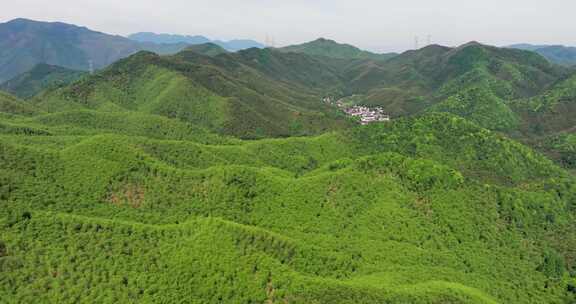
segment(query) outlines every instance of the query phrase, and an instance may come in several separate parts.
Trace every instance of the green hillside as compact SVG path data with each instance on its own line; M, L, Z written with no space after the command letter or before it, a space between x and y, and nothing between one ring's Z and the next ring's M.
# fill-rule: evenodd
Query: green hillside
M218 45L213 43L205 43L201 44L198 44L189 46L181 52L181 54L186 51L189 51L198 53L204 55L210 56L214 56L226 53L228 52L225 49Z
M57 66L45 64L38 64L33 69L5 82L0 85L0 90L8 92L22 98L29 98L46 89L69 84L86 75L86 72L72 70Z
M512 48L523 49L533 51L543 56L548 59L548 60L557 64L568 66L572 66L576 65L576 47L572 47L560 45L542 45L520 44L516 44L508 47Z
M543 152L562 165L570 169L575 169L574 159L575 155L574 144L574 136L576 133L576 122L574 118L576 114L576 74L573 74L560 80L549 89L544 91L540 94L531 98L515 100L512 105L514 110L522 118L518 137Z
M544 91L540 94L531 98L518 100L514 104L518 112L522 114L526 122L524 128L527 132L540 134L568 130L576 126L573 118L576 113L576 73L559 81L549 89Z
M272 49L250 49L232 53L216 51L208 45L165 56L143 51L66 85L50 88L25 101L6 93L0 93L0 302L5 303L447 303L574 303L576 299L576 179L574 170L574 121L571 117L575 84L568 70L551 64L537 54L471 43L457 48L431 46L386 60L338 58ZM349 103L383 107L392 117L392 122L356 125L335 107L321 101L327 95Z
M576 130L572 130L572 132L561 133L552 135L547 137L543 140L539 139L533 144L540 150L541 150L552 158L556 160L565 167L575 172L576 168Z
M34 114L39 112L35 107L31 106L23 101L14 96L0 90L0 113L6 114L21 115L29 115Z
M575 85L567 76L572 72L568 69L552 64L536 53L513 49L503 49L472 42L456 48L451 48L435 45L404 53L383 63L369 62L349 66L343 73L346 85L345 91L355 95L356 103L374 106L380 106L394 117L401 117L427 112L449 112L466 118L484 127L494 130L503 131L516 136L521 132L526 136L533 136L534 130L524 131L528 128L537 128L562 129L555 124L562 124L563 128L575 127L574 122L569 118L575 110L570 108L570 103L561 102L557 108L547 112L534 109L559 99L566 100ZM559 117L551 120L551 112Z
M225 54L214 57L204 56L195 52L185 51L173 56L163 57L147 52L141 52L117 63L100 73L77 82L67 87L47 92L36 99L39 107L50 112L84 109L111 111L132 111L165 116L204 127L215 132L249 138L268 136L306 135L336 128L344 124L343 119L332 109L322 104L320 89L312 88L313 84L301 85L304 80L298 79L275 79L263 74L276 67L273 63L264 62L257 67L242 63L246 54L242 53L233 55ZM267 58L269 50L251 49L260 56ZM297 66L290 67L283 65L290 71L283 71L283 75L294 75ZM296 55L305 58L300 60L312 60L303 55ZM315 71L323 67L318 66Z
M549 63L542 57L531 52L511 49L501 49L472 42L456 48L450 48L433 45L414 51L409 51L398 56L383 64L370 66L370 68L380 70L369 73L362 69L356 72L362 76L354 80L361 84L368 81L367 77L375 78L372 87L389 86L422 91L429 94L438 91L445 96L458 91L463 87L480 84L489 88L501 98L516 98L535 95L562 76L565 70Z
M132 133L146 120L126 119L121 129L110 129L115 113L99 111L91 127L88 118L63 120L51 114L30 118L3 119L7 124L43 130L47 133L29 136L1 129L0 152L2 186L0 190L1 267L0 294L9 303L34 302L76 303L81 302L170 302L177 298L184 302L213 303L385 303L563 303L573 298L570 275L575 269L574 201L576 190L573 177L530 149L452 115L434 114L313 137L243 141L216 137L182 138L179 132L161 135Z
M398 54L393 53L381 54L373 53L359 49L351 45L338 43L332 40L321 38L306 43L279 48L277 50L284 52L289 52L302 53L314 56L319 56L343 59L368 59L382 61L392 58Z
M504 131L513 129L517 127L519 123L519 119L503 99L497 96L485 87L480 86L463 89L456 94L449 97L445 100L431 107L429 111L447 112L455 114L468 119L480 125L493 130L500 130Z

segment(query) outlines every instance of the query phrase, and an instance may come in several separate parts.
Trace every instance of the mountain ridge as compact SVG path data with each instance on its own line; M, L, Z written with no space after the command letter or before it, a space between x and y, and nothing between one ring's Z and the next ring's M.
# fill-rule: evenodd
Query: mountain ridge
M432 45L384 60L367 58L355 48L331 57L308 51L288 52L273 48L226 51L214 44L193 45L169 56L141 50L66 85L49 87L27 101L0 91L0 299L9 303L161 303L179 301L205 303L329 303L340 304L409 303L420 304L573 303L576 299L576 176L569 169L576 165L576 74L533 52L498 48L473 42L454 48ZM390 121L360 125L340 109L350 105L379 107L392 116Z
M312 133L338 126L346 120L321 102L321 92L305 80L294 75L295 67L285 61L291 56L267 49L250 49L236 53L226 53L210 57L191 51L184 51L172 56L159 56L153 53L143 51L119 61L103 71L66 87L46 92L35 99L39 106L48 111L82 108L97 109L114 105L127 110L133 110L175 118L198 124L217 132L244 137L281 136ZM322 63L307 55L296 55L302 60L306 60L314 71L323 70ZM268 67L280 68L290 78L275 78L268 76L276 73ZM253 62L257 57L265 60L263 65Z
M567 46L561 45L543 45L521 44L515 44L507 47L512 48L523 49L533 51L540 54L545 57L552 62L562 65L569 66L576 66L576 47Z
M40 63L33 67L31 70L19 75L0 84L0 89L13 94L21 98L30 98L37 94L43 90L56 86L64 86L88 74L87 72L82 71L78 71L57 66Z
M286 52L297 52L315 56L323 56L342 59L370 59L384 61L396 56L396 53L376 54L358 48L348 44L342 44L330 39L323 38L319 38L315 40L298 45L294 45L278 48L279 51Z
M127 36L129 39L140 42L167 43L183 43L191 45L195 45L208 43L212 43L220 46L228 51L237 51L254 47L259 48L264 48L264 45L254 40L246 39L234 39L227 41L217 40L219 39L213 40L201 35L189 35L167 34L166 33L160 34L149 32L140 32L138 33L134 33Z
M60 66L71 69L85 71L102 68L121 58L128 56L140 50L149 50L164 54L174 53L184 48L185 44L166 44L162 45L150 43L138 43L117 35L110 35L83 27L60 22L44 22L20 18L0 24L0 83L32 69L36 64L43 63Z

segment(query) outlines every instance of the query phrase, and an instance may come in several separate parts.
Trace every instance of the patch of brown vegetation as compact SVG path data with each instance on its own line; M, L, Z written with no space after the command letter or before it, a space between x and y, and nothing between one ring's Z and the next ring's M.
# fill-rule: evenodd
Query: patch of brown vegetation
M429 217L433 215L433 211L429 199L422 197L418 197L414 202L414 208L419 211L424 215Z
M119 206L126 205L130 206L134 208L140 208L144 200L144 194L145 192L143 187L139 185L131 184L126 184L116 191L111 191L108 196L108 201L113 204Z

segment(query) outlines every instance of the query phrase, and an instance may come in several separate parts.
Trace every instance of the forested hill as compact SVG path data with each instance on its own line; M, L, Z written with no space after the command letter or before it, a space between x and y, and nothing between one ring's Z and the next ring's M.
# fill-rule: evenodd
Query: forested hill
M192 45L183 50L197 53L210 56L214 56L226 53L228 52L223 48L216 44L212 43L206 43L202 44Z
M87 74L87 72L74 70L52 65L42 63L35 66L31 70L17 76L1 84L0 85L0 89L23 98L30 98L44 90L60 86L64 86L73 82L79 79Z
M2 116L0 151L1 170L0 207L0 258L4 280L0 280L0 295L10 303L45 302L72 303L89 300L106 303L129 302L162 302L177 299L201 299L202 303L236 302L343 303L569 303L574 297L573 271L576 242L574 204L576 193L574 178L542 156L528 148L450 114L434 114L313 137L244 141L216 136L178 120L152 114L80 109L64 113Z
M572 88L571 70L550 63L539 55L529 51L497 48L472 42L455 48L433 45L417 50L406 52L386 61L367 59L344 59L271 49L249 49L230 54L213 44L191 46L173 56L159 56L149 53L138 54L116 64L103 72L63 88L43 92L35 101L42 110L54 112L81 108L126 110L157 114L199 125L214 132L246 138L256 138L315 134L344 127L346 119L335 109L320 102L325 95L337 98L352 96L350 103L381 107L394 118L432 112L447 112L458 115L489 129L504 132L531 144L543 135L554 137L559 132L575 126L570 119L574 113L570 94L553 92ZM556 97L563 99L561 112L557 107L548 112L532 110L538 108L538 101L551 100ZM560 125L543 134L536 125L546 125L549 119ZM558 113L559 119L553 119L551 113Z
M43 110L53 112L84 108L143 112L175 118L201 126L217 133L246 138L255 138L317 134L330 130L336 130L347 125L346 119L334 108L319 102L326 96L346 99L348 103L382 107L385 112L395 118L431 112L447 112L458 115L489 129L501 131L531 144L543 136L554 138L560 132L575 127L570 119L575 114L569 94L555 93L563 81L568 90L574 85L568 81L573 73L570 69L552 64L538 54L528 51L498 48L473 42L455 48L433 45L417 50L409 51L384 61L367 58L336 58L276 49L251 49L230 53L213 44L192 46L172 56L159 56L149 53L140 53L118 63L103 72L82 80L67 87L48 90L33 100ZM562 99L562 110L536 111L538 101L554 99L554 95ZM536 126L545 124L550 120L563 125L553 128ZM543 133L537 129L551 129ZM552 120L553 114L561 118ZM555 153L548 154L558 160ZM27 96L8 90L23 97Z
M329 130L335 130L348 124L343 115L320 101L326 88L339 85L339 79L330 66L312 57L301 54L284 54L268 49L252 49L232 54L225 53L215 56L204 56L190 48L173 56L162 57L149 52L141 52L118 62L100 73L80 80L67 87L47 91L37 97L34 101L39 108L53 113L78 109L90 109L122 112L129 111L160 115L198 125L219 133L245 138L253 138L316 134Z
M545 57L552 62L559 64L568 66L572 66L576 65L576 47L573 47L561 45L542 45L520 44L516 44L508 47L512 48L523 49L533 51L540 54Z
M284 52L294 52L317 56L323 56L344 59L370 59L380 61L384 61L398 55L394 53L378 54L365 51L351 45L338 43L332 40L320 38L319 39L309 42L297 45L293 45L280 48L277 50Z
M167 57L142 51L68 84L49 88L27 100L0 91L0 302L13 303L439 303L574 303L576 299L576 177L567 170L574 161L574 120L569 119L574 103L574 76L570 70L552 64L535 53L470 43L457 48L430 46L383 61L366 58L339 58L256 48L230 53L209 45L193 47ZM322 99L329 96L350 104L379 105L394 114L391 121L362 126ZM536 151L534 147L546 152L556 161Z

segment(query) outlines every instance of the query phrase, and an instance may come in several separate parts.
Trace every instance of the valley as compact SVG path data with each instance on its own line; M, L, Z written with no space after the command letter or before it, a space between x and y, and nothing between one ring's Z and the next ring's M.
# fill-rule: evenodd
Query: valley
M355 97L351 96L332 101L336 98L330 97L325 97L322 99L325 103L336 107L347 115L353 118L357 118L360 124L365 125L371 123L390 121L390 116L384 113L383 109L381 107L377 107L373 108L361 105L351 104L347 104L349 103L344 101Z

